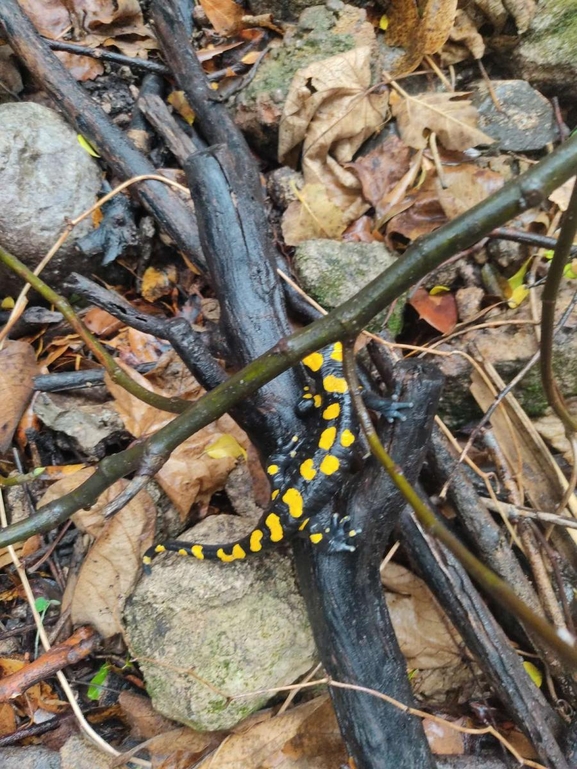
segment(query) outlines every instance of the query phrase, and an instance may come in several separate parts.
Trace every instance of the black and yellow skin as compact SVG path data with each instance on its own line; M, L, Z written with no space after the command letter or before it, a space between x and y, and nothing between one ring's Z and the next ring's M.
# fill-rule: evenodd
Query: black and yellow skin
M295 535L308 537L314 545L321 543L336 550L353 550L352 539L357 533L337 520L329 529L314 525L314 516L335 494L352 460L352 447L357 439L357 429L347 382L342 373L342 343L337 343L306 356L302 361L315 383L315 394L306 387L302 405L311 404L307 410L315 410L310 418L315 426L307 425L308 437L293 436L289 446L282 453L270 458L266 469L271 481L271 503L258 524L250 533L237 541L219 545L183 542L175 540L154 546L145 553L143 561L146 568L158 553L170 551L200 559L212 559L228 563L273 547Z

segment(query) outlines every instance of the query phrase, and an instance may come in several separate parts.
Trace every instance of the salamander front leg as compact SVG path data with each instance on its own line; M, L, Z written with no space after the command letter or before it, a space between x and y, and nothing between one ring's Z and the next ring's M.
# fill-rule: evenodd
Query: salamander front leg
M351 528L351 520L349 515L341 517L336 513L332 513L329 524L325 526L315 523L309 525L303 533L313 544L321 546L325 551L330 553L345 552L354 552L356 548L355 540L363 531L358 528L355 529Z
M406 415L402 413L405 410L410 409L415 405L411 402L402 402L398 400L398 396L393 395L390 399L378 395L371 391L367 390L362 393L362 397L365 404L371 410L381 414L391 423L396 419L402 421L406 421Z

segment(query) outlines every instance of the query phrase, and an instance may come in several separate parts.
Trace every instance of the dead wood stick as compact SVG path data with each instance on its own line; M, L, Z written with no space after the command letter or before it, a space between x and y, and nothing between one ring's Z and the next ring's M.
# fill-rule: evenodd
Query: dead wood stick
M83 626L65 641L53 647L38 658L24 667L19 671L0 679L0 702L6 702L20 695L26 690L38 682L48 678L69 665L74 664L90 655L100 640L100 636L91 628Z

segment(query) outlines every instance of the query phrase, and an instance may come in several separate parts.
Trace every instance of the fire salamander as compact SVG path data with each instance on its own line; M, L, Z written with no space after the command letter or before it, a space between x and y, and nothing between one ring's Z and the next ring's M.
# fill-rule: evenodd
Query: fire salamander
M342 367L342 346L340 342L306 356L302 361L317 386L314 394L306 387L300 411L315 411L318 427L313 438L294 436L284 451L270 458L266 471L270 479L272 491L270 505L255 528L248 534L237 541L220 545L169 541L149 548L143 558L144 567L148 567L155 556L166 551L171 551L201 559L212 559L228 563L273 547L295 535L306 537L315 545L322 543L331 551L354 550L352 540L358 532L350 528L348 518L335 518L329 527L322 527L314 522L314 516L331 498L337 491L352 459L351 449L358 437L357 427Z

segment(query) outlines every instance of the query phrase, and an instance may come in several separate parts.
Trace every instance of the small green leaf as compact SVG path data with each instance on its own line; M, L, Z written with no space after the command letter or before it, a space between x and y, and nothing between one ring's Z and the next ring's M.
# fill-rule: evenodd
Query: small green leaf
M105 662L100 668L90 681L90 685L87 692L88 699L95 701L99 700L102 692L102 687L106 681L111 667L110 663Z
M523 666L525 670L535 685L540 688L542 684L543 678L542 672L532 663L527 661L523 661Z
M525 285L522 284L514 289L507 303L510 309L517 309L524 300L529 294L529 288Z
M51 604L50 600L44 597L39 597L35 599L35 607L37 611L41 614L47 611Z
M81 134L77 134L77 139L81 147L89 153L92 157L99 158L101 157L97 151L87 139Z
M41 596L35 599L35 607L37 611L41 614L45 613L52 606L60 606L60 601L53 599L48 599Z
M510 278L507 281L513 293L517 288L519 288L524 283L524 279L529 265L531 261L531 257L526 260L518 271Z

